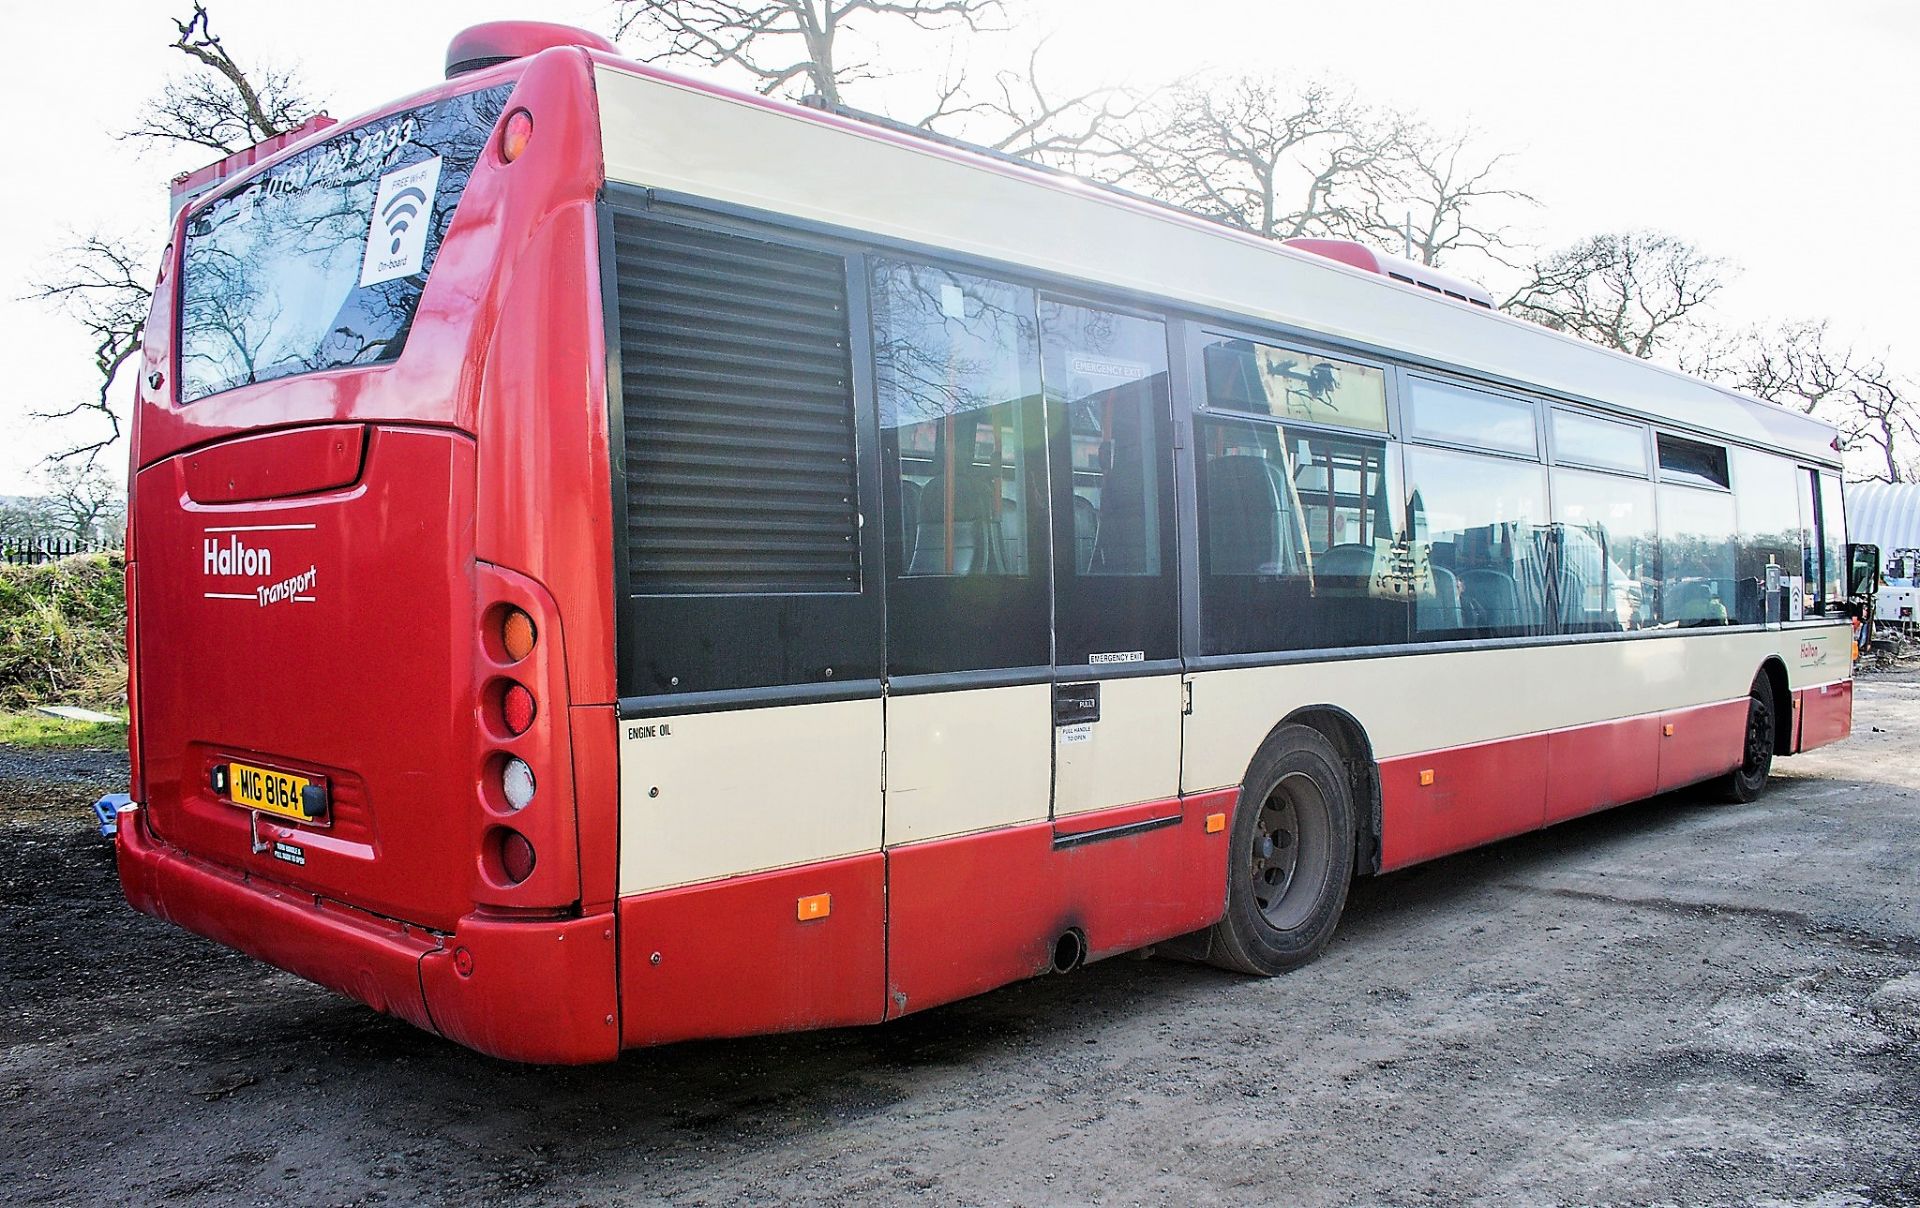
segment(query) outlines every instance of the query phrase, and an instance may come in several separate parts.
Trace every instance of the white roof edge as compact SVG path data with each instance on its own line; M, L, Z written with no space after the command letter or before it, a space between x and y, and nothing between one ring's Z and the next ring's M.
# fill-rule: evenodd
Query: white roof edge
M1311 333L1339 342L1600 404L1652 422L1785 452L1812 463L1837 467L1836 428L1812 417L1497 311L1449 299L1246 232L1046 172L971 154L948 145L595 55L607 179L938 248Z

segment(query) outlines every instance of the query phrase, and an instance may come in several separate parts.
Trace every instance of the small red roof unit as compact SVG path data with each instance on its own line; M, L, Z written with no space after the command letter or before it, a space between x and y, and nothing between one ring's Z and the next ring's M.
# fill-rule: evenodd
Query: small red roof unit
M1283 241L1284 246L1343 263L1355 268L1385 276L1402 283L1492 310L1495 305L1491 294L1481 286L1405 258L1382 253L1356 241L1321 238L1294 238Z
M445 74L449 79L556 47L575 46L616 54L619 50L611 41L593 32L557 23L509 20L484 23L467 28L454 36L448 45Z

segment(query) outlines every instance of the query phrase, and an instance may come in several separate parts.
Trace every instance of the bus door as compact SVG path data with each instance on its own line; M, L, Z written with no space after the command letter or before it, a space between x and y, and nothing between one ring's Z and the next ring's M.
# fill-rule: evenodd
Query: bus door
M1178 790L1183 690L1178 651L1171 425L1166 325L1162 320L1044 296L1038 310L1051 480L1054 604L1053 770L1052 815L1057 819L1115 807L1174 800Z

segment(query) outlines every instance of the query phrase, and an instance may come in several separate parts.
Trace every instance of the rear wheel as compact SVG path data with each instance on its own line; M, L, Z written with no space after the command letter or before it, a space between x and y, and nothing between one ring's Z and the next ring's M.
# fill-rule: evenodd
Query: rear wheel
M1289 725L1276 730L1253 761L1241 791L1230 841L1226 916L1211 929L1207 960L1226 969L1271 977L1312 959L1330 939L1344 906L1353 868L1354 831L1352 797L1344 765L1329 740L1308 726Z
M1774 753L1776 720L1772 686L1768 677L1763 673L1755 679L1750 691L1741 766L1714 783L1715 795L1727 803L1745 803L1753 801L1761 792L1769 774Z

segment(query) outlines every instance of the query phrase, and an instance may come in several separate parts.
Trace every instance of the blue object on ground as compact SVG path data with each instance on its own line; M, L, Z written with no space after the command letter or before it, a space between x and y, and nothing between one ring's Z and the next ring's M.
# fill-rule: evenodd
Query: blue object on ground
M92 808L98 822L100 834L104 838L113 838L117 831L117 816L119 809L132 803L131 795L124 793L115 793L103 796L93 803Z

